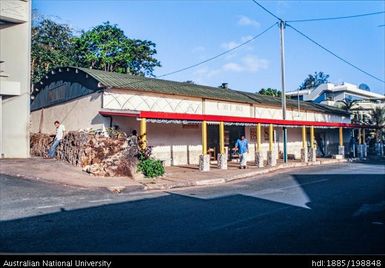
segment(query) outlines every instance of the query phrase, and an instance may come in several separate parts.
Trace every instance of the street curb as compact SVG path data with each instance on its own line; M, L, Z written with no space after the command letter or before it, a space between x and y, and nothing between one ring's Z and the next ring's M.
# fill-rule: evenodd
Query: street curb
M174 183L164 184L148 184L144 183L144 190L148 191L151 190L166 190L178 188L182 188L198 186L202 186L215 185L227 183L232 181L244 179L249 178L253 176L263 175L269 173L287 170L293 168L304 167L308 167L322 165L328 165L342 163L346 163L350 162L346 159L338 160L334 159L332 160L318 161L314 162L302 163L282 164L278 166L264 169L260 170L251 171L247 173L233 176L228 178L224 177L221 178L207 179L192 181L191 180L184 182L180 182L173 184Z

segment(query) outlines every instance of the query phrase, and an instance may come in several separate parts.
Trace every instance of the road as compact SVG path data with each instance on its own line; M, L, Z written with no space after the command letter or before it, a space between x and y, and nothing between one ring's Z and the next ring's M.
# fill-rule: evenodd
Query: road
M151 253L224 253L353 254L385 253L385 169L383 163L352 163L330 166L295 169L290 171L216 186L187 188L170 191L113 193L102 190L76 189L72 187L0 176L0 252L78 252Z

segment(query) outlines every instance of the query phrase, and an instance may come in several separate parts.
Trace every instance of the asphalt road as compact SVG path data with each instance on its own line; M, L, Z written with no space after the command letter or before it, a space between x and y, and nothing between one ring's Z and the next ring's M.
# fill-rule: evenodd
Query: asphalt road
M74 252L155 253L231 253L362 254L385 253L385 168L383 163L354 163L292 170L288 172L216 186L188 188L172 191L113 193L107 191L82 189L15 178L0 176L0 252Z

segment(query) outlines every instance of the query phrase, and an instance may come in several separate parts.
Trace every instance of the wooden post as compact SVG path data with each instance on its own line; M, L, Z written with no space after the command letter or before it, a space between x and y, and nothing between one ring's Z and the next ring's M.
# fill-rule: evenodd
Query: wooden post
M314 138L314 126L311 126L310 129L310 143L311 143L310 147L313 149L315 149Z
M141 118L140 123L140 145L141 149L146 149L147 145L147 137L146 122L146 118Z
M220 150L220 154L225 154L224 137L224 122L222 122L224 121L220 122L219 127L219 136Z
M256 135L257 141L257 151L260 152L261 152L261 125L259 122L257 125L256 133L257 137Z
M306 131L306 126L302 126L302 148L305 149L307 148Z
M202 155L206 155L207 153L207 123L204 119L204 121L202 121Z
M272 152L273 150L273 137L274 135L273 124L270 124L269 127L269 151Z
M341 126L339 129L339 145L342 146L343 146L343 129Z

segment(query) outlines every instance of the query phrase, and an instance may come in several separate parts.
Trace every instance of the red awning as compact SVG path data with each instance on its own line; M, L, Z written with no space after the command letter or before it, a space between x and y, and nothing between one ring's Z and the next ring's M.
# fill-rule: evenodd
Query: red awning
M178 113L159 112L147 111L135 112L103 111L98 112L102 115L113 116L134 117L154 119L175 120L210 121L219 122L248 123L255 124L259 123L264 124L270 124L286 126L304 126L327 127L333 127L356 128L362 128L367 126L363 126L354 124L333 122L304 121L296 120L269 119L263 118L257 118L243 117L231 116L209 115L196 114Z

